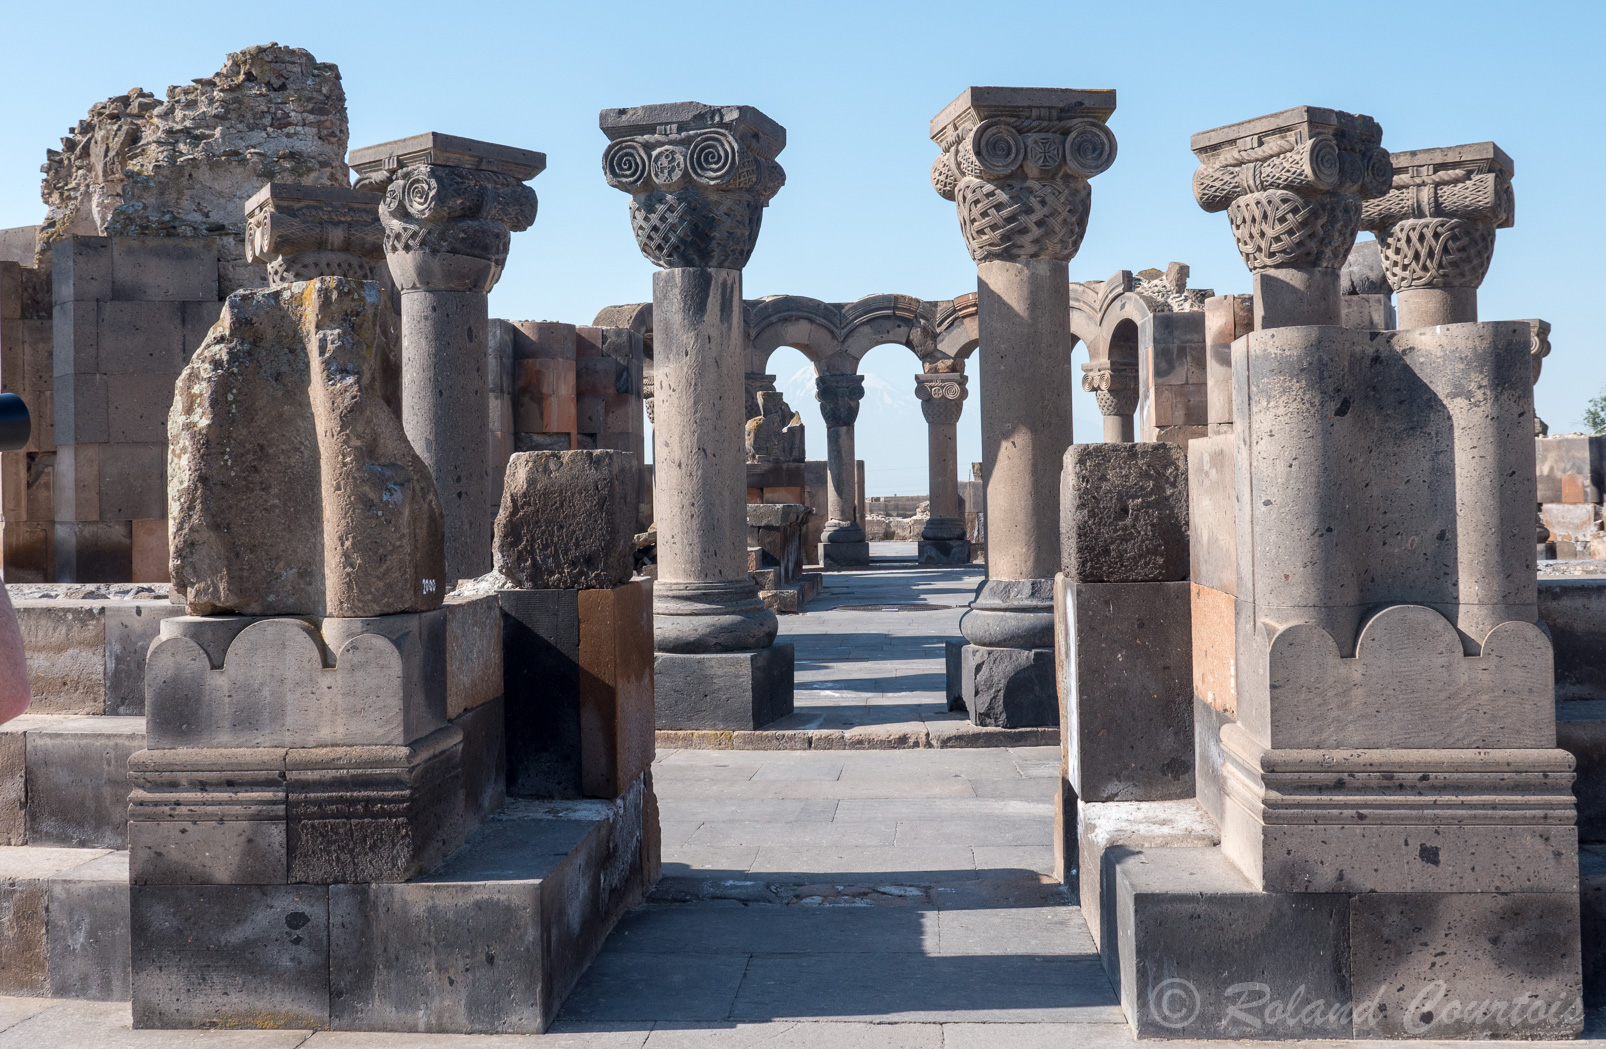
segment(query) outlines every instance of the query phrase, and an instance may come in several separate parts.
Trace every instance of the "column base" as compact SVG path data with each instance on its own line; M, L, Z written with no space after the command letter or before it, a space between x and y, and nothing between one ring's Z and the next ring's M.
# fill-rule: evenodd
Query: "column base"
M924 564L968 564L971 559L971 550L969 541L965 539L949 540L922 540L917 543L917 562Z
M1054 654L1052 648L1013 649L965 645L960 657L961 695L973 725L1008 728L1059 726L1060 706L1054 679Z
M678 730L754 730L794 712L794 647L789 643L746 652L695 654L659 652L655 657L656 728Z
M1098 873L1104 884L1102 959L1137 1037L1217 1039L1574 1039L1582 1030L1584 1017L1577 898L1572 893L1269 893L1256 890L1218 849L1205 847L1115 848L1105 849Z
M967 645L963 640L945 640L945 679L946 709L951 712L967 712L963 695L963 653Z
M824 568L864 567L869 565L869 544L866 540L859 542L822 542L819 546L820 563Z

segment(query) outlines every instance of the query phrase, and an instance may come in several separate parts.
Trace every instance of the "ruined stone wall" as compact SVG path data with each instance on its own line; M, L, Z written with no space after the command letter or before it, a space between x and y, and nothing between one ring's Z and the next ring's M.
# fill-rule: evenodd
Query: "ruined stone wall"
M308 51L269 43L230 54L217 74L168 88L165 101L139 88L96 104L62 141L62 150L48 150L41 193L48 210L40 231L40 255L47 256L52 244L76 235L215 237L218 243L220 299L235 289L265 285L264 269L245 261L245 201L267 181L345 187L350 181L345 160L348 131L344 92L336 65L318 62Z

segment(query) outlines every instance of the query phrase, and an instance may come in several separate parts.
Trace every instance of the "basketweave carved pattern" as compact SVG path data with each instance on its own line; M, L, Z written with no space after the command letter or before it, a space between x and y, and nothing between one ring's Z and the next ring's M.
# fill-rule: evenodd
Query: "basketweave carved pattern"
M1425 288L1479 287L1492 261L1496 235L1493 224L1449 218L1405 219L1395 224L1379 235L1382 263L1390 286L1396 291Z
M1105 361L1084 363L1081 386L1084 391L1093 393L1101 414L1105 416L1129 416L1135 412L1139 398L1139 393L1136 368L1117 366Z
M689 267L744 268L755 248L765 204L751 192L708 192L690 189L670 192L656 191L630 198L631 224L643 255L660 267Z
M956 189L956 202L967 247L976 262L1033 259L1056 259L1067 261L1076 255L1085 233L1091 202L1091 189L1087 180L1062 178L1053 180L1015 179L992 181L968 177L960 180Z
M1308 197L1285 190L1274 190L1238 196L1228 207L1227 212L1237 245L1250 271L1287 266L1339 269L1353 246L1360 220L1360 199L1348 193L1329 193Z

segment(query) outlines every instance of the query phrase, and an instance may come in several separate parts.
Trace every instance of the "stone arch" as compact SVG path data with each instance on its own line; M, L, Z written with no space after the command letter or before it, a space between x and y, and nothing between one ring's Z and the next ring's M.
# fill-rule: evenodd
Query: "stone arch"
M856 371L858 364L872 348L882 345L901 345L911 350L924 365L942 358L937 342L936 321L937 305L911 296L896 294L875 294L841 305L843 321L841 352L851 360Z
M938 351L942 357L958 362L962 369L964 361L975 351L979 341L976 313L977 297L974 292L935 304L934 321Z
M765 373L770 355L781 346L790 346L802 352L818 368L841 349L842 313L840 306L808 297L792 295L777 295L749 301L745 304L749 352L748 372L754 374Z

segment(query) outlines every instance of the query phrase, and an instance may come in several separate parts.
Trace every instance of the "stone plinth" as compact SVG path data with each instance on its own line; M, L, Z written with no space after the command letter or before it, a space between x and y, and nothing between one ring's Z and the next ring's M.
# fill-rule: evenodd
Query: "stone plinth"
M785 145L785 129L752 107L684 102L602 111L598 122L609 140L602 159L607 183L631 196L630 217L641 253L661 269L654 275L653 328L654 506L658 537L654 608L659 713L679 705L681 695L717 693L728 686L751 696L755 680L785 680L785 706L790 709L791 646L771 649L778 623L747 574L746 491L747 351L741 273L755 246L765 206L785 182L777 157ZM768 667L785 664L784 674L744 674L731 686L728 665L756 663Z
M1056 493L1061 457L1072 441L1071 414L1064 398L1071 386L1068 263L1080 247L1091 205L1090 179L1114 163L1117 143L1105 123L1115 107L1115 92L1036 88L971 87L932 120L929 133L942 151L930 174L936 192L955 203L964 239L978 268L977 329L981 347L982 425L988 515L987 579L960 625L971 645L1010 652L967 652L963 665L966 703L975 719L979 708L1043 719L1008 724L1050 724L1057 705L1052 682L1052 577L1059 568ZM995 702L974 688L1000 689Z
M446 512L445 575L449 581L480 576L491 568L491 535L487 438L482 426L464 426L464 420L485 418L487 398L488 293L500 277L509 250L511 233L529 228L536 216L536 194L523 184L545 169L545 154L432 132L351 151L348 162L359 177L357 188L384 193L379 209L388 266L401 295L402 421L406 434L428 467Z
M1201 163L1193 178L1195 199L1208 212L1226 211L1241 255L1254 275L1255 328L1341 323L1339 275L1361 223L1361 202L1388 192L1393 171L1388 152L1381 148L1382 129L1373 118L1320 107L1302 106L1195 134L1189 144Z
M780 644L753 651L691 655L659 652L654 660L656 721L657 729L755 730L794 712L794 652L792 644Z

